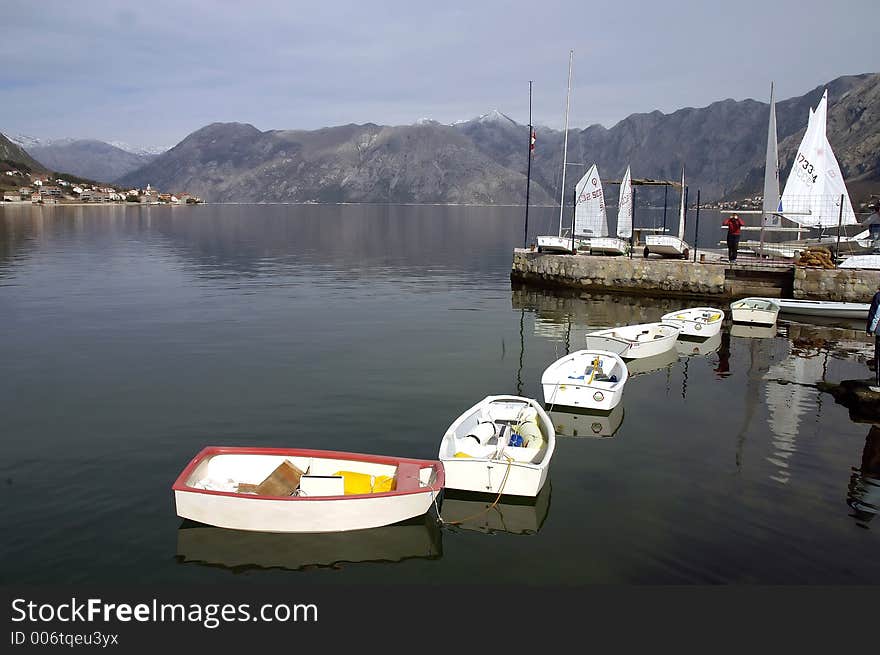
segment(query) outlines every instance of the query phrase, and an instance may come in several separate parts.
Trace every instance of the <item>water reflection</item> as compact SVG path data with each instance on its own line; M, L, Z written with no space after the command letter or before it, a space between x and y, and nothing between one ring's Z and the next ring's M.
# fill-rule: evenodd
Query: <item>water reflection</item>
M680 338L676 341L675 349L679 356L705 356L716 352L722 344L722 333L723 331L706 339L700 340ZM729 333L727 333L728 345L729 343Z
M412 520L382 527L348 532L309 534L286 534L230 530L185 521L177 532L177 561L182 564L198 564L225 568L237 572L253 569L277 569L294 570L329 567L337 568L350 563L377 562L395 563L412 558L439 559L442 555L442 535L436 519L429 514Z
M731 325L730 332L730 336L740 338L765 339L774 338L777 334L777 325L769 326L753 325L737 323ZM728 341L728 351L729 349L729 339Z
M548 412L555 429L557 437L567 437L606 438L613 437L623 422L624 414L624 404L619 404L609 412L598 412L586 410L579 411L574 409L563 411L556 409Z
M493 504L495 499L484 494L475 494L449 490L444 494L442 514L444 521L455 529L492 533L502 532L517 535L532 535L538 533L546 520L549 513L551 497L551 486L549 478L536 498L514 497L504 497L501 502Z
M880 425L871 425L866 439L860 467L852 469L847 496L847 504L853 510L851 515L860 527L869 528L868 524L880 510Z
M631 377L661 371L668 368L673 364L678 361L679 353L676 347L659 354L649 357L630 360L626 362L627 369Z

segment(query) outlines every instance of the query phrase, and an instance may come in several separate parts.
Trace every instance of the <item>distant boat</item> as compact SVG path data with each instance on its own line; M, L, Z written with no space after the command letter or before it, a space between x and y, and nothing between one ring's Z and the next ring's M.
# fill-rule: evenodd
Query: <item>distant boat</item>
M734 302L730 305L732 320L735 323L770 326L775 325L780 308L779 304L776 301L765 298L744 298Z
M600 350L612 352L625 359L647 358L659 355L673 348L681 330L680 326L661 322L629 325L589 332L586 336L586 346L588 350Z
M555 433L552 423L544 410L537 401L525 397L500 395L487 397L467 410L454 421L441 439L438 457L444 466L447 489L481 493L536 497L546 481L550 462L555 449Z
M780 306L780 313L786 314L845 319L867 319L871 304L828 301L767 298Z
M618 208L617 237L608 236L607 216L602 224L604 228L604 234L590 240L590 253L617 255L626 255L630 249L630 238L632 234L633 198L630 167L628 166L620 186ZM604 214L604 195L603 199L602 214ZM601 180L598 185L601 192ZM582 198L580 192L577 197ZM596 169L596 176L598 179L598 173Z
M662 316L661 321L665 323L679 326L681 330L680 336L699 338L707 338L719 333L724 319L724 314L722 310L710 307L697 307L670 312Z
M658 254L664 257L669 257L687 259L690 252L690 247L684 239L687 204L685 184L685 170L682 166L681 185L681 193L678 231L677 236L657 234L646 235L645 247L643 253L646 258L651 254Z

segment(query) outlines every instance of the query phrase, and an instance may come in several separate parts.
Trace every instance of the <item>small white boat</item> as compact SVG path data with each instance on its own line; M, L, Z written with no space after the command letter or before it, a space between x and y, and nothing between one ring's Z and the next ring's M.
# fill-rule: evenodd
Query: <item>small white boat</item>
M670 312L662 316L661 322L679 326L681 330L680 336L700 338L706 338L719 334L725 314L722 310L710 307L697 307Z
M779 304L772 300L765 298L744 298L733 302L730 306L732 319L733 323L749 324L771 326L775 324L780 310Z
M177 531L177 559L182 563L227 568L237 572L252 569L277 569L294 570L317 567L337 567L342 564L371 562L380 563L399 562L414 558L437 559L442 556L442 534L437 519L427 514L417 518L387 526L356 531L313 534L284 534L224 529L186 521Z
M678 325L656 322L652 323L622 326L591 332L586 335L586 349L592 351L608 351L616 354L625 359L632 359L656 356L674 348L674 344L681 331Z
M666 257L688 259L690 252L690 246L683 239L670 235L662 235L655 234L651 235L647 235L645 239L644 257L648 257L649 254L657 254Z
M772 298L771 300L779 305L781 313L793 315L823 317L847 319L867 319L870 303L855 303L831 301L807 300Z
M838 268L847 269L870 269L875 270L880 269L880 255L876 254L865 254L863 255L854 255L847 258L837 266Z
M431 508L444 486L443 466L440 462L374 455L302 449L206 447L189 462L173 485L177 516L212 526L241 530L286 533L336 532L381 527L425 514ZM281 470L289 486L284 495L269 495L256 491Z
M590 250L591 254L608 255L612 255L619 256L628 254L630 250L630 240L618 237L595 237L590 240Z
M697 356L704 356L716 352L721 344L721 333L719 332L707 339L692 339L686 338L680 339L676 342L675 347L677 354L684 357Z
M552 364L544 371L541 381L545 404L552 409L558 406L609 411L618 405L622 397L624 386L629 376L626 365L621 357L613 352L591 349L572 352Z
M454 421L442 438L439 450L439 458L445 468L445 488L471 492L536 497L546 480L550 462L555 448L555 433L551 420L538 402L532 399L516 396L499 395L487 397L466 411Z
M548 412L558 436L572 438L609 438L614 436L622 423L624 416L624 408L623 404L619 404L609 412L581 411L571 408L555 409Z
M575 240L573 249L573 241L570 237L560 236L537 236L537 252L542 253L575 254L579 243Z

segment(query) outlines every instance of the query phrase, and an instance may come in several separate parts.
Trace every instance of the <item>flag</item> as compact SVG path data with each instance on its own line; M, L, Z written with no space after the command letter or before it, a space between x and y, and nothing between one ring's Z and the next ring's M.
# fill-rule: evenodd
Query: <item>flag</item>
M531 131L530 142L530 154L535 148L536 137L536 133L534 129Z

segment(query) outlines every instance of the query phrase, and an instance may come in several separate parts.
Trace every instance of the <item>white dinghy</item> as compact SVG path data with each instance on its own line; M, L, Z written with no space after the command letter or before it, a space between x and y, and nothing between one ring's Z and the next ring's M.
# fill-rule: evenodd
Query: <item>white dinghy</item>
M425 514L431 508L444 486L443 465L438 461L316 450L264 448L208 447L197 454L183 470L173 486L177 516L213 526L241 530L286 533L336 532L385 526Z
M741 299L734 302L730 305L732 319L733 323L771 326L775 325L780 308L778 303L766 298L750 298Z
M867 319L870 307L870 303L856 303L829 301L787 299L771 299L779 305L781 313L801 316L822 317L844 319Z
M620 356L612 352L593 349L572 352L552 364L544 371L541 381L545 404L551 408L558 406L608 411L616 407L622 397L624 386L629 376L626 365Z
M625 359L632 359L650 357L662 354L673 348L682 328L677 325L660 322L630 325L606 329L588 333L586 337L586 349L594 351L608 351L616 354Z
M681 195L679 215L679 223L677 236L657 234L646 236L644 257L648 257L651 253L660 255L664 257L674 257L687 259L690 252L690 246L684 241L686 213L685 178L685 171L682 167L681 188Z
M555 447L555 432L550 418L538 402L525 397L500 395L487 397L469 409L456 419L445 433L440 443L439 456L445 471L446 488L470 492L536 497L544 484Z
M724 314L722 310L710 307L697 307L670 312L662 316L662 322L679 326L681 330L680 336L698 338L709 338L719 333L724 319Z

